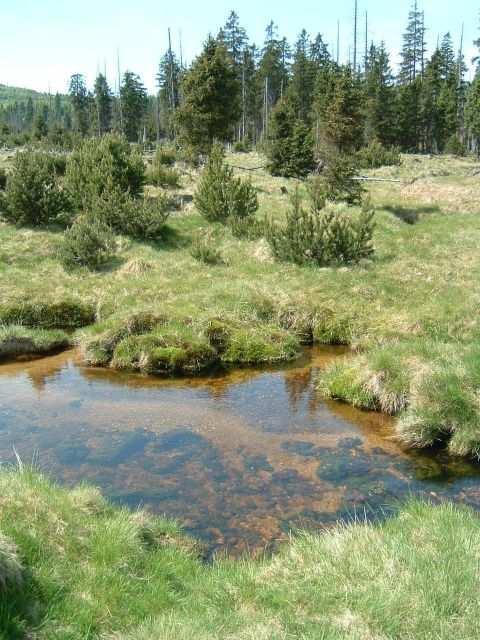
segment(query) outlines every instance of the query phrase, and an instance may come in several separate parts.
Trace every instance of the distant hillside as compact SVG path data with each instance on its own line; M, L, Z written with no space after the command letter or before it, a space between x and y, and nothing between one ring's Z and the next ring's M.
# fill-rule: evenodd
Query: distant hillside
M17 101L19 102L26 101L30 96L34 102L37 101L48 99L48 94L39 92L30 89L8 86L0 83L0 104L4 104Z

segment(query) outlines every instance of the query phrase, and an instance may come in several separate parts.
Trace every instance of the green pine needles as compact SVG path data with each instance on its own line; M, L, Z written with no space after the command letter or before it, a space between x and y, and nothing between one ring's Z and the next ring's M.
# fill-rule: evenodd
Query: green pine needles
M291 206L286 215L286 223L282 226L270 221L266 226L266 234L273 253L277 259L302 265L309 264L321 266L356 263L373 255L374 211L365 206L359 211L348 210L345 206L330 205L320 210L314 204L307 210L303 205L298 188L292 197Z
M234 177L233 169L225 163L223 147L217 143L213 147L195 195L194 201L198 210L205 219L211 222L219 222L226 223L229 218L248 218L254 214L258 208L258 201L256 190L251 183Z

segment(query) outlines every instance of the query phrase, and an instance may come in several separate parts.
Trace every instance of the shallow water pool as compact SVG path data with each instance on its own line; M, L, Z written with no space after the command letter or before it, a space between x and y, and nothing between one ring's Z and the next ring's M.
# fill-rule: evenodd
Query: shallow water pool
M202 378L166 380L81 367L74 351L34 361L0 366L0 462L15 461L15 450L25 463L31 463L68 486L84 481L98 485L108 497L133 507L141 505L176 518L193 534L203 540L211 551L226 550L235 554L260 550L285 539L293 528L321 528L341 518L383 516L396 501L414 493L438 500L445 498L480 507L480 465L450 458L443 452L422 453L405 451L393 438L390 418L321 399L313 390L316 371L343 352L336 349L311 349L302 360L281 369L238 370Z

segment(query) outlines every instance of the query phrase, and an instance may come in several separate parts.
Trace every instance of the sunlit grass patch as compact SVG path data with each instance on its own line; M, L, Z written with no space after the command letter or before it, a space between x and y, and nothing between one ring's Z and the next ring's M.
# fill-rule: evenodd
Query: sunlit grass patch
M95 489L83 486L70 492L27 470L1 470L0 475L0 576L11 576L0 588L0 636L11 639L32 635L41 640L53 638L112 638L126 640L185 640L266 639L343 640L354 638L426 638L474 640L478 635L478 593L480 586L480 519L472 511L446 503L438 506L412 501L395 511L392 518L370 525L360 519L348 525L338 525L323 533L298 533L274 555L255 559L201 561L196 546L168 519L112 507Z

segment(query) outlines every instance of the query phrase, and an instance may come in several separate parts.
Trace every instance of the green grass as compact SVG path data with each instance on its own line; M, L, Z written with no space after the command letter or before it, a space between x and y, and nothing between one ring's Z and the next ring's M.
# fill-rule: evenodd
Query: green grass
M303 267L274 261L265 239L246 240L235 237L227 227L207 224L190 205L170 217L166 236L160 241L143 243L119 237L116 260L98 273L64 271L57 257L62 235L54 231L22 229L0 224L0 321L39 327L32 309L72 303L85 305L86 313L68 326L92 325L76 334L90 363L138 369L137 362L146 362L149 371L151 349L160 349L161 370L172 373L202 369L209 363L247 364L291 359L298 351L298 343L349 344L383 376L381 399L375 391L380 379L370 380L351 371L332 390L323 381L320 386L331 395L365 406L372 405L398 415L410 407L410 418L398 422L398 433L407 443L428 447L432 441L428 431L445 440L456 434L461 444L451 446L452 452L476 454L480 449L480 413L470 396L452 406L446 381L435 385L440 412L435 417L429 408L433 400L414 385L424 379L423 372L441 369L443 349L457 352L456 363L463 384L474 393L476 381L472 366L462 366L479 334L480 266L477 249L480 244L479 185L473 174L478 168L473 159L434 158L406 156L401 167L390 167L369 172L370 176L393 177L402 183L368 183L376 210L375 259L353 266L338 268ZM114 327L145 311L160 317L177 328L160 345L157 339L130 339L113 360L113 349L93 344L107 326ZM252 178L259 195L259 220L266 215L282 218L290 202L281 187L291 192L301 182L270 177L265 171L236 172ZM192 369L188 351L207 340L206 327L218 318L229 328L230 344L210 360L206 351ZM192 241L207 228L224 263L207 265L191 256ZM244 168L261 166L265 161L255 153L228 156L230 163ZM199 172L183 172L181 193L193 193ZM398 371L405 358L409 358L407 382ZM17 309L4 320L4 310ZM452 411L461 412L452 424ZM52 326L63 327L58 318Z
M478 596L480 585L480 518L470 510L448 504L437 506L411 501L384 523L339 525L322 534L297 533L275 556L256 559L218 560L204 565L194 544L172 522L140 511L132 512L110 506L94 488L61 489L29 470L0 471L0 639L5 640L33 637L37 639L90 640L97 638L148 640L302 639L349 640L409 638L427 640L473 639L479 637Z

